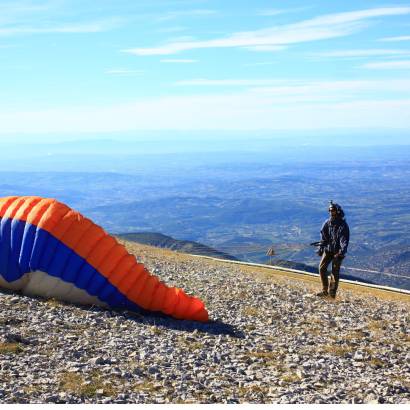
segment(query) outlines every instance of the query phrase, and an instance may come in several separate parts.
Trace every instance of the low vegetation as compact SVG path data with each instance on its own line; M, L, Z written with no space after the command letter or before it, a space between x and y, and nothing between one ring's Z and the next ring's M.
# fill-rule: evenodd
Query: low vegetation
M24 350L21 344L20 343L10 342L3 342L1 343L0 344L0 354L18 354L23 352Z
M118 393L118 389L111 383L105 380L104 375L96 371L95 371L86 378L83 375L76 372L65 372L59 375L59 392L75 393L85 397L92 397L98 394L106 396L113 396Z

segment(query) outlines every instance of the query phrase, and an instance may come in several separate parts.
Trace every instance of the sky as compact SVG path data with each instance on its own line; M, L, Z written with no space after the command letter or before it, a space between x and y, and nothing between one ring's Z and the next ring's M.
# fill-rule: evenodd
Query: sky
M219 0L94 0L0 1L0 142L21 135L25 136L160 130L194 131L221 130L231 131L380 130L409 131L410 124L410 1L378 1L372 0L318 1Z

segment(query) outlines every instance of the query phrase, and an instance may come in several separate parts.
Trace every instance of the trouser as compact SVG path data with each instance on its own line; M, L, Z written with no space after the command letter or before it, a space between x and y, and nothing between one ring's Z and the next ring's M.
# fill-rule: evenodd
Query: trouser
M335 296L337 291L339 282L340 270L342 259L340 258L334 258L334 254L330 253L324 252L321 259L319 267L319 272L322 284L323 291L328 292L330 295ZM330 263L332 263L332 268L330 284L329 283L327 270Z

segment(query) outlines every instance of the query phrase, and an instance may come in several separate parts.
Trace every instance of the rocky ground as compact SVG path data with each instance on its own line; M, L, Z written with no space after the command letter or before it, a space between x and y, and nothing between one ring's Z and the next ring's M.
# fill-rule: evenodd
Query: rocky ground
M157 315L142 316L130 313L78 307L51 300L45 301L4 292L0 293L0 403L410 403L410 354L409 317L410 297L383 295L373 291L358 291L343 285L337 300L326 300L313 296L319 288L317 281L301 280L270 271L218 262L130 244L130 248L149 269L168 284L183 287L187 292L202 297L208 308L212 322L205 324L180 321Z

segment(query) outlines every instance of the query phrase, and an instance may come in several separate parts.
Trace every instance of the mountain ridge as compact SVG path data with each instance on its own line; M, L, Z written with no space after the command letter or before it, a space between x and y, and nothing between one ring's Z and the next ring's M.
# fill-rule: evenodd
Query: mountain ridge
M159 248L163 248L188 254L212 257L220 259L235 261L240 261L242 260L231 255L195 241L181 240L156 232L138 232L134 233L128 233L116 234L117 237L130 242L134 242L145 245L153 246ZM298 262L280 259L274 259L274 265L286 268L309 272L310 273L318 273L317 267ZM376 284L373 281L349 274L341 273L341 279L356 281L361 283Z
M154 246L160 248L164 248L189 254L195 254L220 258L229 260L240 261L236 257L202 244L198 242L185 240L179 240L161 233L155 232L137 232L133 233L129 233L117 234L116 236L124 240L135 242L142 244Z

